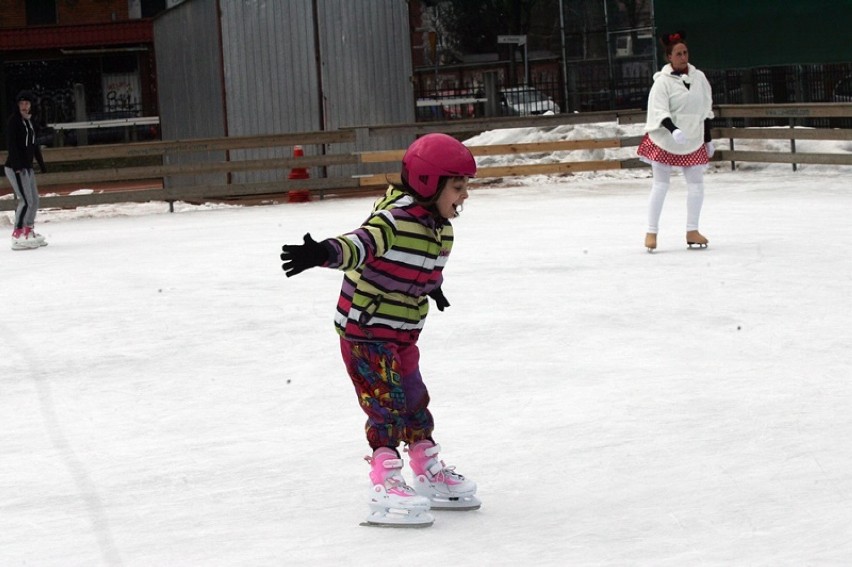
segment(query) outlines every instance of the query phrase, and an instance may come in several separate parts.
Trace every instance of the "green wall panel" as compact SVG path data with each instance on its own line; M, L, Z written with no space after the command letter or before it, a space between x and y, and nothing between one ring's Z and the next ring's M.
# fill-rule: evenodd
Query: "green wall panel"
M691 2L680 0L654 0L656 26L659 33L682 30L687 34L691 62L701 69L727 69L777 65L852 62L852 0L706 0Z

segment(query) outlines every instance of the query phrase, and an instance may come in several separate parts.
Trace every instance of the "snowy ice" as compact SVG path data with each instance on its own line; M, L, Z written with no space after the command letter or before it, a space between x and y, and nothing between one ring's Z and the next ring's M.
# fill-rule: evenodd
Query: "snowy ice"
M477 181L456 227L456 245L444 275L450 309L431 312L421 339L422 365L445 461L478 482L482 509L468 513L436 512L435 526L422 530L364 528L368 474L362 414L341 361L332 319L342 274L318 268L287 280L278 259L282 243L297 243L308 230L318 239L352 230L368 215L373 198L364 197L258 207L180 205L173 214L161 203L41 211L38 227L51 244L36 251L0 251L0 566L542 565L547 566L852 565L852 263L849 259L852 167L778 165L717 163L708 171L701 229L711 241L706 251L685 248L685 186L676 175L664 209L657 253L643 248L649 169ZM636 127L601 125L492 131L468 141L470 145L636 135ZM633 157L635 149L525 156L524 161ZM852 144L798 141L797 150L852 152ZM785 147L786 142L741 142L736 148Z

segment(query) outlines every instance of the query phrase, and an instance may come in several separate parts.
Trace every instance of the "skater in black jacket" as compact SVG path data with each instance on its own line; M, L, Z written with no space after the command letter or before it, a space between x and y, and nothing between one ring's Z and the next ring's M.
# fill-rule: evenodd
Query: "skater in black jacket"
M5 164L5 173L17 198L17 204L14 229L12 235L11 245L13 250L32 249L47 245L44 237L35 231L34 224L39 202L39 196L33 168L33 159L37 160L43 173L46 169L40 148L36 141L36 128L32 119L32 113L36 98L31 91L25 90L16 95L17 110L9 118L6 131L6 139L8 154Z

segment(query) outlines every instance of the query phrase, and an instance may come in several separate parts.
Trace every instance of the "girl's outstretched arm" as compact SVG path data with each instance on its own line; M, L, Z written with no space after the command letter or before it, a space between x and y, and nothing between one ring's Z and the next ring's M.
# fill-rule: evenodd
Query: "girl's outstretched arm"
M282 267L288 277L296 275L310 268L322 265L327 262L329 255L329 250L324 245L313 240L310 233L304 234L304 244L300 245L283 245L280 257L283 262Z

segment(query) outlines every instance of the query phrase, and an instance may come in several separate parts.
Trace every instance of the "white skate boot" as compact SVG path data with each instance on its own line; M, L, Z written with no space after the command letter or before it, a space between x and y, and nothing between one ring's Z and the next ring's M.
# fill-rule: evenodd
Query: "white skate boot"
M441 447L430 440L423 440L415 443L407 448L411 460L410 464L415 474L414 488L418 495L427 497L431 502L432 509L441 510L457 510L462 511L479 509L482 503L475 495L477 487L474 482L455 472L455 467L446 465L437 458Z
M26 232L27 238L31 239L36 242L40 246L48 246L45 237L41 234L35 231L34 227L25 227L24 231Z
M23 229L15 229L12 234L11 241L11 246L12 250L23 250L39 248L39 244L34 238L30 238L28 233Z
M374 450L372 457L364 457L372 466L370 477L373 484L370 490L370 514L363 525L389 527L413 527L418 528L431 526L435 520L429 512L430 506L429 499L416 494L414 490L406 484L401 472L403 465L403 461L395 450L385 447Z

